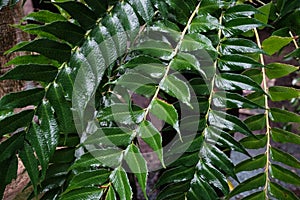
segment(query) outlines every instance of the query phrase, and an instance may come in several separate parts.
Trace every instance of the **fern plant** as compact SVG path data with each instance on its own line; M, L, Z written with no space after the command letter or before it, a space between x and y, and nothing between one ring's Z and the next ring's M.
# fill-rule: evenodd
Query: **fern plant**
M299 98L300 91L293 88L280 86L268 87L268 80L284 77L299 69L299 67L281 63L265 63L265 57L273 55L293 41L296 48L286 58L299 58L299 48L295 34L299 34L298 26L299 4L297 0L269 2L258 8L240 1L226 0L190 0L186 1L136 0L110 1L87 0L83 1L57 1L53 3L61 10L60 14L44 11L29 14L23 19L39 23L15 26L38 37L32 41L24 41L6 52L26 51L32 53L12 60L6 65L15 65L13 69L0 77L1 81L8 79L35 81L40 83L36 88L6 95L0 101L1 118L0 123L0 135L7 137L0 145L1 181L0 191L2 195L5 188L17 175L18 157L23 161L30 178L33 192L29 198L38 197L42 199L132 199L136 195L135 180L148 200L147 179L150 170L161 171L156 187L160 191L156 199L229 199L249 190L244 199L299 199L296 195L283 187L282 182L299 186L300 177L288 167L300 169L300 162L290 154L274 147L273 142L300 144L300 136L284 129L279 123L300 122L300 115L283 109L270 107L269 103ZM142 152L143 143L150 147L161 165L153 169ZM253 110L258 113L243 121L230 112L236 109ZM228 153L231 149L250 157L235 166ZM240 183L237 174L262 168L260 173ZM261 42L259 29L270 28L274 34ZM246 150L264 148L264 154L251 156ZM237 131L245 137L238 142L233 136ZM236 180L237 184L233 189L230 185L230 179ZM138 97L143 99L143 105L137 102ZM17 108L23 108L21 112L13 112ZM260 135L253 132L261 129Z

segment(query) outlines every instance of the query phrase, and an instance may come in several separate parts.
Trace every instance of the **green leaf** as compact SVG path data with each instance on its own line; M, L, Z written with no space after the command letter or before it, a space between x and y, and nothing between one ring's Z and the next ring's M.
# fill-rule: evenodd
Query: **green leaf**
M271 195L276 198L278 199L291 200L299 200L299 199L296 195L285 188L276 183L270 182L269 184L269 188L268 188Z
M63 2L55 2L55 4L62 8L70 14L85 30L87 30L91 28L96 24L97 18L96 14L83 4L79 2L70 1L67 1Z
M169 60L172 58L172 54L173 50L170 44L160 41L152 40L148 40L144 42L135 47L133 50L139 51L143 53L152 57L155 57L160 58L164 60Z
M89 152L84 154L77 160L75 162L70 168L70 170L75 169L89 168L91 166L101 166L114 167L119 165L121 161L123 154L122 150L120 149L106 148L108 149L102 149L98 148L100 149L92 150Z
M40 31L44 32L49 33L55 36L59 39L61 39L70 43L70 44L75 45L79 42L84 38L85 31L80 27L72 23L63 21L55 21L55 22L34 28L25 29L25 31L29 30Z
M296 159L296 158L291 155L280 150L274 147L272 147L270 148L270 152L271 158L275 161L277 161L285 164L292 167L299 168L300 170L300 161Z
M80 200L87 199L99 199L102 197L103 193L103 189L96 187L84 187L77 189L63 194L60 198L62 200L67 200L82 199Z
M170 63L171 70L172 69L176 71L196 71L200 73L205 77L205 73L200 67L200 63L198 59L193 55L188 53L181 52L175 57L174 57Z
M56 76L58 71L57 67L50 65L28 64L30 65L19 65L9 71L0 77L0 80L5 80L9 79L16 80L25 80L32 81L30 80L36 81L49 82L53 81Z
M209 113L209 124L217 127L223 129L223 128L236 131L244 134L249 136L253 135L252 133L246 125L236 117L231 115L226 114L228 113L217 111L211 110Z
M148 199L147 197L146 188L148 173L147 165L145 160L140 151L138 147L137 148L134 144L130 144L125 151L125 155L124 158L132 173L134 173L143 192L145 198Z
M3 198L3 194L5 190L7 184L11 183L12 180L17 178L18 163L18 159L16 155L14 154L13 156L8 159L4 160L0 162L1 169L0 174L1 185L0 186L0 198L4 199Z
M71 48L67 45L62 43L47 39L37 39L30 42L22 42L18 44L9 50L4 53L8 54L19 51L23 51L36 52L41 54L47 57L58 61L62 63L69 60L71 55Z
M70 104L66 101L62 87L58 84L56 83L52 83L48 89L46 97L50 100L49 101L53 107L57 116L60 131L66 134L71 133L75 133L76 131L75 126L74 128L73 116L71 111Z
M259 13L259 12L256 8L251 5L247 4L239 4L228 8L225 13L225 19L227 15L228 16L235 16L233 15L240 16L249 16L253 15L257 13Z
M25 132L22 131L15 134L9 138L0 143L0 163L7 159L14 156L17 152L17 151L23 147L24 143L24 136ZM2 178L1 180L3 180Z
M266 73L268 77L269 78L271 79L284 77L285 76L299 69L299 67L296 67L292 65L280 63L271 63L267 65L266 66Z
M36 89L31 89L19 92L11 93L10 93L6 95L0 99L0 110L12 109L17 108L22 108L29 105L38 105L44 96L45 92L44 89L40 88L34 88Z
M250 171L258 169L265 167L267 160L267 158L265 154L262 154L255 157L245 160L241 162L235 166L235 173L243 172L246 171Z
M121 200L122 199L132 199L132 195L133 195L129 180L126 173L123 168L119 167L112 172L112 173L110 177L111 180L115 189L118 194Z
M164 101L159 99L155 99L152 103L150 110L150 112L158 118L165 121L167 123L171 125L179 134L180 135L179 125L178 118L178 114L176 110L173 105L168 103Z
M277 128L272 128L271 131L272 138L275 142L286 143L292 143L300 145L300 136L291 132Z
M73 162L75 158L74 156L75 154L75 148L73 147L64 147L66 148L62 148L56 149L56 150L53 155L50 159L50 163L64 164Z
M251 69L244 71L242 74L247 76L251 78L253 80L258 84L260 85L262 82L263 78L262 71L259 69Z
M216 18L212 16L208 13L199 13L193 20L189 27L189 32L192 33L197 33L206 32L212 30L218 29L220 26L217 18Z
M104 146L128 146L132 140L134 135L132 130L125 128L121 128L115 127L105 128L105 127L98 130L92 134L87 137L87 138L83 143L83 145L90 145L90 144L94 145L101 144Z
M275 164L272 164L270 167L270 173L272 177L285 182L288 183L290 183L294 185L300 185L300 177L295 173L291 172L291 171L280 166Z
M112 186L110 186L108 190L106 195L105 200L117 200L115 192Z
M255 14L254 18L255 18L262 22L267 24L268 22L271 9L272 5L272 2L269 3L264 5L257 9L262 13L259 13Z
M272 101L278 101L289 100L293 98L299 98L300 96L300 91L296 89L289 87L278 86L274 86L269 88L269 93L271 97Z
M233 189L229 195L229 197L232 197L240 193L261 187L262 186L264 186L266 180L266 176L265 173L261 173L257 175L253 177L252 177L241 183L236 187Z
M179 167L172 168L165 171L159 178L156 184L156 187L160 187L166 184L171 183L176 183L181 182L192 179L194 175L194 168L192 167L187 167L177 166Z
M265 39L262 43L262 48L267 54L272 55L279 51L281 49L285 46L289 44L292 40L292 38L290 37L271 36L270 36L269 38Z
M31 146L26 142L24 144L24 148L19 151L19 155L27 171L34 189L34 194L37 195L37 188L39 176L38 162L36 158L33 150Z
M149 22L152 21L152 16L153 18L154 14L153 6L150 0L129 0L129 2L131 5L143 19L145 22Z
M1 120L0 123L0 128L1 126L0 132L0 136L3 136L4 134L11 133L15 131L20 128L28 126L30 122L31 122L34 115L34 110L25 110L21 112L7 117Z
M103 16L106 12L108 8L108 2L104 1L94 0L86 0L83 2L87 3L87 4L98 17L99 17Z
M132 108L126 103L115 103L111 105L111 106L99 111L98 116L98 120L101 121L113 121L121 123L127 125L139 123L142 121L144 114L144 110L137 106L132 106Z
M186 182L182 182L173 184L171 184L167 186L161 190L157 197L157 200L176 199L173 197L180 197L182 198L177 198L177 200L186 198L185 197L184 193L186 190L187 192L190 187L190 184L187 180Z
M266 135L256 135L256 138L252 136L246 137L242 139L239 141L245 148L250 149L256 149L263 148L265 147L267 142L267 138Z
M232 54L230 55L224 55L219 58L218 63L218 68L222 71L238 71L247 69L251 68L255 68L262 67L263 65L251 58L247 56L236 54Z
M163 167L165 168L165 166L163 158L162 139L162 137L159 131L155 128L151 122L147 121L143 121L140 125L138 131L138 133L141 138L145 143L149 145L149 146L157 155Z
M18 56L6 63L5 66L15 65L24 65L35 64L48 65L52 65L58 67L60 67L59 66L58 62L50 59L42 55L25 55L23 56Z
M270 119L271 117L272 121L277 122L295 122L300 123L300 116L298 114L285 110L284 110L277 108L270 108Z
M224 24L225 28L225 29L222 31L225 37L230 37L234 36L239 35L242 33L259 27L265 26L267 25L253 18L243 17L240 17L232 19Z
M37 12L33 12L29 14L23 18L23 21L29 20L31 21L35 21L43 23L51 23L57 21L67 21L67 20L63 15L51 12L47 10L40 10Z
M220 146L229 148L231 149L245 154L248 155L247 151L246 151L242 145L238 142L228 133L220 129L216 128L212 126L208 126L204 131L205 136L207 141L212 143L213 145L214 143Z
M241 38L227 38L226 40L222 41L221 40L220 50L223 55L240 54L263 53L265 52L259 48L256 43L250 40Z
M266 126L266 120L265 116L267 115L264 114L256 114L258 115L254 115L247 118L244 122L249 128L252 131L257 130L261 130L265 128Z
M199 177L196 175L195 175L191 182L191 187L188 191L186 198L190 200L195 200L199 199L199 197L204 200L214 200L218 198L216 193L214 189L205 181L204 181Z
M178 99L187 105L191 107L190 101L191 99L190 91L188 86L185 82L174 75L168 75L160 86L161 89L170 95Z
M69 191L85 187L89 187L98 186L104 184L109 178L110 172L106 170L102 169L97 170L83 171L82 171L75 175L70 182L67 189L65 193L68 193Z
M266 195L264 191L258 191L260 192L256 192L242 199L243 200L258 200L265 199Z
M205 163L200 161L197 165L197 167L199 171L197 172L199 175L203 180L204 181L212 185L221 190L223 194L227 195L229 193L229 189L226 177L218 170L213 166L209 164L205 164Z
M225 92L215 92L213 96L213 103L216 107L229 108L260 108L262 107L258 105L240 95L235 93Z
M216 76L216 78L215 83L217 87L226 90L247 90L262 91L262 88L255 82L250 78L246 76L238 74L224 73L221 74Z
M156 81L151 78L140 73L130 72L123 74L117 81L116 84L124 87L135 93L142 95L146 97L150 97L153 96L156 90L156 88L155 86L157 81ZM144 65L140 67L149 67L149 65ZM159 75L162 73L158 72L157 75Z
M223 170L225 172L236 180L237 180L237 178L234 172L234 166L232 162L225 153L216 147L210 144L204 143L201 149L200 150L200 154L199 154L205 161L206 162L211 164L219 169Z
M188 52L200 50L207 50L216 51L213 46L211 40L210 40L205 36L201 34L196 33L192 33L192 34L185 35L185 36L180 46L180 50L186 52Z

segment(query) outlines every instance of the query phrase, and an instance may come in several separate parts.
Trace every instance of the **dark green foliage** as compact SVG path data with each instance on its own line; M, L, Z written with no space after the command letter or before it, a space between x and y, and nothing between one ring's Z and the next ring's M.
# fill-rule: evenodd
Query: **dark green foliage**
M300 91L291 87L275 86L269 88L266 84L267 79L278 79L296 71L300 67L279 63L266 64L257 57L261 55L271 55L278 52L292 41L291 36L273 35L261 43L256 29L274 26L275 30L283 25L283 17L298 15L299 11L293 11L297 6L294 0L290 5L283 0L268 4L258 9L249 4L239 4L235 1L225 0L190 0L186 1L172 0L129 0L117 1L87 0L82 1L61 1L53 3L61 9L61 14L55 14L48 11L33 13L23 19L39 22L20 26L22 30L38 36L33 41L20 43L5 53L25 51L37 54L18 57L7 64L16 66L0 79L31 80L40 82L39 88L8 94L0 100L0 136L8 136L0 145L1 182L0 191L16 177L18 154L28 171L34 191L30 198L42 193L41 199L131 199L135 197L135 179L139 185L145 198L148 199L147 180L150 169L141 146L145 142L158 158L162 172L156 186L160 191L156 199L195 199L214 200L221 197L226 199L247 191L258 190L243 199L299 199L294 194L278 184L277 180L298 186L300 178L285 167L299 168L300 162L291 155L272 146L273 142L300 144L300 136L282 128L272 127L270 121L285 123L293 122L300 123L300 116L295 113L277 108L269 108L269 101L281 101L299 98ZM265 168L262 172L230 189L228 176L238 181L237 173ZM229 113L235 109L258 109L260 114L250 116L244 121ZM248 158L235 166L226 152L230 150L245 154ZM264 148L266 153L252 157L246 150ZM133 93L143 99L143 106L135 102ZM236 131L246 136L238 142L234 137ZM13 114L14 109L32 106L32 108ZM255 135L253 130L261 130L265 134ZM173 140L166 145L165 134ZM161 127L153 120L154 116L161 122ZM248 95L237 93L245 89Z

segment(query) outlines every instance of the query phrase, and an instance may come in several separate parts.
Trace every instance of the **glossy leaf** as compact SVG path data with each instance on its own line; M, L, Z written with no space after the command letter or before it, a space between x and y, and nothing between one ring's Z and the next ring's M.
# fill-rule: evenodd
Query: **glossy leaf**
M113 146L128 146L133 138L133 134L132 130L125 128L120 128L114 127L108 128L105 127L98 130L94 133L88 136L86 140L82 143L85 145L90 145L90 144L94 145Z
M224 28L223 33L226 37L230 37L235 36L247 31L251 30L255 28L261 27L267 25L253 18L243 17L237 17L239 18L235 18L225 23L225 30Z
M89 187L101 185L105 183L109 178L110 172L106 170L103 170L99 169L101 170L97 170L85 171L81 172L75 175L70 182L68 188L66 189L66 193L72 190L78 189L84 187Z
M4 134L11 133L15 131L20 128L22 128L28 126L30 122L31 122L34 115L34 110L25 110L21 112L10 116L5 118L0 121L0 128L1 126L0 132L0 136L3 136Z
M3 162L8 159L12 157L16 154L18 150L22 148L24 144L24 136L25 132L22 131L15 134L9 138L0 143L0 163Z
M300 116L298 114L285 110L284 110L277 108L271 108L270 111L270 118L275 122L295 122L300 123Z
M235 169L235 173L243 172L246 171L250 171L258 169L265 167L267 159L266 155L264 154L260 155L259 155L253 158L248 159L241 162L237 165L236 165Z
M142 140L149 145L149 146L157 155L163 167L165 168L165 166L163 158L162 139L162 137L159 131L155 128L151 122L147 121L143 121L140 125L138 131L138 133Z
M272 128L271 131L272 138L275 142L286 143L292 143L300 145L300 136L291 132L282 129L276 128Z
M140 151L138 147L133 144L130 144L125 151L125 155L124 158L126 162L129 167L131 172L134 173L142 190L145 197L147 200L146 188L148 173L147 165L145 160Z
M229 108L256 108L260 107L260 106L247 99L240 95L235 93L225 92L215 92L213 96L213 102L216 107Z
M226 177L218 170L213 166L209 164L208 165L200 161L197 165L199 172L198 172L202 179L215 187L220 189L221 190L223 194L227 195L229 193L229 189Z
M222 71L238 71L247 69L251 68L255 68L262 67L262 65L258 62L247 56L245 56L237 54L233 54L229 55L224 55L219 58L218 63L218 68Z
M47 10L39 10L39 12L33 12L24 17L23 20L29 20L44 23L51 23L57 21L67 21L67 19L61 15L56 13L51 12Z
M294 195L296 194L294 194L285 188L276 183L270 182L269 188L270 194L274 197L278 199L293 200L298 200L299 198Z
M19 155L27 171L30 178L30 180L33 186L35 195L37 195L37 188L39 176L38 162L34 154L34 152L31 146L26 142L24 144L24 148L19 151Z
M146 41L140 44L136 47L135 46L134 50L140 51L145 54L150 56L160 58L166 60L167 60L171 59L171 55L173 51L172 47L167 43L159 41L153 40L154 41L148 40L150 41Z
M188 52L200 50L208 50L215 51L215 50L210 40L205 36L201 34L193 33L194 34L189 34L185 36L181 43L180 48L181 51Z
M265 128L266 126L266 121L265 114L256 114L258 115L254 115L247 118L244 122L249 128L249 129L253 131L256 130L261 130Z
M52 65L58 67L59 65L60 64L56 61L48 58L42 55L22 55L24 56L20 56L16 57L5 64L5 66L16 65L14 66L21 65L37 64L46 65Z
M16 80L21 80L36 81L49 82L53 81L57 74L58 70L55 66L49 65L48 65L28 64L30 65L19 65L9 71L0 77L0 80L9 80L7 79Z
M272 164L270 167L270 173L272 177L285 182L288 183L290 183L294 185L300 185L300 177L295 173L294 173L287 169L275 164Z
M20 43L9 50L5 52L7 54L19 51L25 51L36 52L41 54L47 57L58 61L62 63L63 62L68 61L70 58L71 52L71 48L67 45L62 43L47 39L37 39L30 42L24 42Z
M281 49L285 46L289 44L292 40L293 39L289 37L271 36L269 38L265 39L262 43L262 48L267 54L272 55L279 51Z
M168 183L174 183L181 182L192 179L194 175L193 170L194 172L194 169L190 167L185 167L180 166L173 168L169 169L162 174L156 184L156 187L159 187L164 185Z
M238 74L224 73L222 73L216 77L216 81L215 82L217 87L220 88L227 90L249 90L262 91L261 87L255 82L250 78L246 76Z
M231 130L237 131L249 136L253 135L252 134L252 133L246 125L236 117L223 112L217 111L210 111L209 116L209 123L214 126L221 128L221 129L224 128Z
M133 7L139 14L143 19L146 23L147 22L151 21L154 14L154 12L152 4L150 0L129 0L129 2Z
M37 89L32 89L19 92L11 93L10 93L6 95L0 99L0 110L12 109L17 108L21 108L30 105L36 105L41 101L44 96L45 92L44 89L40 88L35 88Z
M108 190L106 195L105 200L116 200L117 199L116 196L115 192L112 186L110 186Z
M263 173L262 173L250 178L243 182L233 189L229 195L229 197L232 197L238 194L246 191L250 191L250 190L258 188L264 185L266 180L266 175Z
M265 192L263 191L258 191L260 192L256 192L242 199L243 200L260 200L265 198L266 196Z
M178 199L183 199L184 197L185 196L183 192L188 190L190 186L190 183L188 181L184 181L186 182L183 182L171 184L162 189L162 191L158 194L157 199L158 200L174 199L174 197L182 197Z
M211 30L218 29L220 26L217 18L216 18L212 16L208 13L204 13L196 16L193 20L190 26L189 27L189 32L192 33L197 33L206 32Z
M115 189L118 194L121 200L122 199L131 199L133 194L132 195L132 190L130 185L129 180L126 173L123 168L119 167L112 172L112 173L110 177L111 180Z
M257 44L250 40L241 38L227 38L227 39L221 42L220 49L223 55L228 55L235 54L240 53L238 54L255 53L263 53L263 50L260 49L257 45Z
M90 29L92 26L96 24L97 17L96 14L83 4L78 2L67 1L65 2L56 2L55 4L67 11L82 27L86 30ZM80 10L80 13L77 11Z
M77 199L100 199L103 194L103 189L96 187L84 187L77 189L63 194L60 199L65 200L73 200L74 198Z
M72 114L69 104L66 100L63 91L62 87L58 84L56 83L52 83L49 88L46 96L53 107L57 116L59 122L58 124L61 132L66 133L71 133L76 132L74 125Z
M160 88L170 95L178 99L187 105L191 107L190 100L191 100L191 96L190 91L188 86L185 82L174 75L168 75L161 85L160 84Z
M217 199L217 195L213 188L206 182L204 181L199 177L197 177L196 174L191 182L191 187L188 192L187 195L187 199L195 200L199 198L201 196L202 199L206 200L210 200Z
M85 32L82 28L76 25L69 22L59 21L58 21L35 28L33 28L28 30L40 31L44 32L49 33L55 36L59 39L61 39L70 43L71 44L75 45L83 39Z
M265 147L267 143L267 139L266 135L256 135L256 138L252 136L246 137L242 139L239 141L245 148L250 149L256 149L263 148Z
M274 86L269 88L269 93L271 97L272 101L278 101L289 100L293 98L297 98L300 97L300 91L296 89L289 87L278 86Z
M0 197L3 198L3 195L7 184L11 183L12 180L17 178L18 163L18 159L15 155L10 158L0 162L1 167L0 176L0 180L2 180L2 184L0 186Z
M280 63L271 63L267 65L266 66L266 73L268 77L269 78L271 79L284 77L285 76L299 69L299 68L292 65Z
M285 164L292 167L299 168L300 168L300 161L298 160L293 156L278 149L274 147L272 147L270 148L270 152L271 158L275 161L277 161Z
M178 114L174 106L164 101L159 99L155 99L152 103L150 110L150 112L160 119L171 125L178 133L180 133L179 126L178 118Z

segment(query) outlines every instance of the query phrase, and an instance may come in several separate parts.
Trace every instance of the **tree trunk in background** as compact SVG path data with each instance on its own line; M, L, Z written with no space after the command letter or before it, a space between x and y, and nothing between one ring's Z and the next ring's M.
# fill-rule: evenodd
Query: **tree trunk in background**
M16 53L9 55L3 55L5 51L9 49L19 42L25 40L29 40L29 34L24 33L19 30L12 27L10 25L19 23L20 20L23 16L23 10L20 2L12 8L5 7L0 11L0 75L2 75L12 67L4 67L5 63L12 59L14 57L22 53ZM6 94L13 91L19 91L23 86L23 82L19 81L14 81L9 80L5 81L0 81L0 98Z

